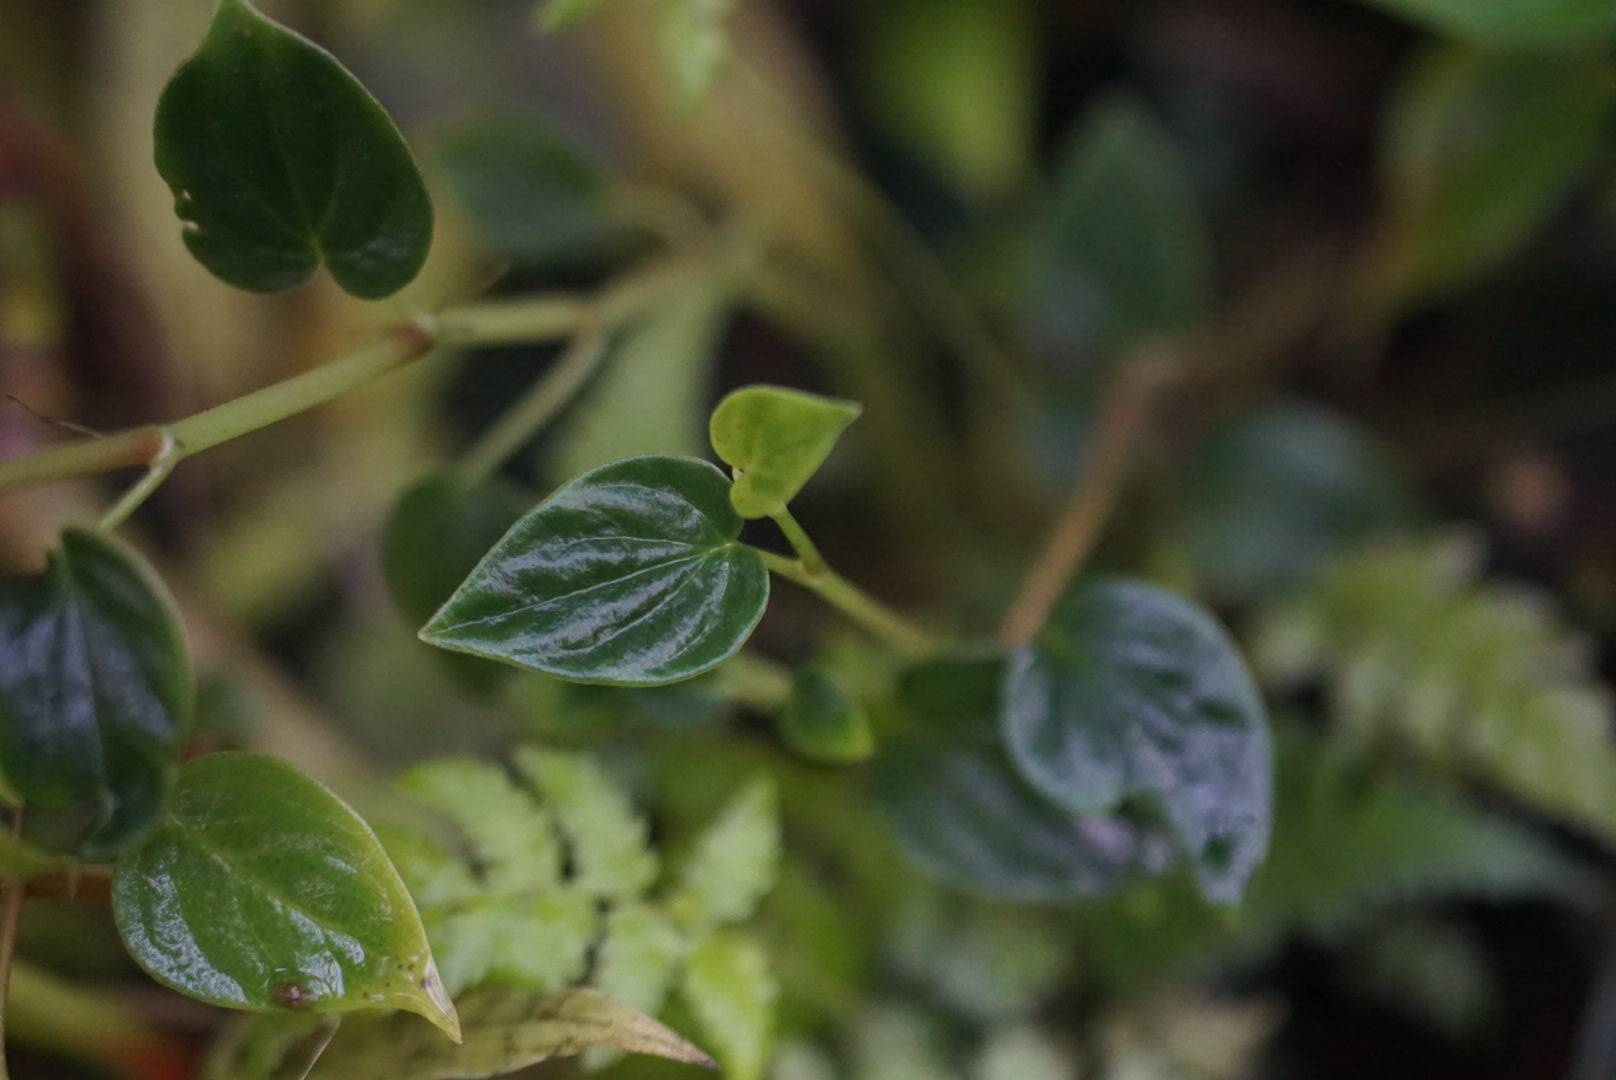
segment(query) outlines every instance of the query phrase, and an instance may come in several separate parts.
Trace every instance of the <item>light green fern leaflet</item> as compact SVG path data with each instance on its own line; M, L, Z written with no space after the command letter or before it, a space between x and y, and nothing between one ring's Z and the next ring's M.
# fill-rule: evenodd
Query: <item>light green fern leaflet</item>
M762 950L736 926L750 918L776 878L779 848L778 807L773 785L761 779L744 787L694 841L687 857L668 867L649 844L647 823L608 775L589 755L526 747L513 754L514 774L496 765L457 758L429 763L402 776L400 790L432 808L442 827L437 836L418 828L377 829L418 904L446 986L453 996L488 982L546 992L583 984L648 1015L660 1011L674 988L699 985L730 942L744 941L746 979L730 979L726 1010L694 1010L728 1075L740 1080L757 1080L773 1028L774 983ZM601 1063L610 1056L596 1053L585 1060Z
M1266 615L1255 648L1258 666L1272 684L1283 687L1322 677L1338 734L1363 750L1388 751L1420 761L1426 768L1499 788L1530 807L1607 836L1616 836L1616 746L1610 738L1611 694L1594 679L1588 644L1557 620L1547 597L1525 589L1480 580L1480 551L1467 537L1451 537L1421 545L1373 550L1336 563L1308 593Z

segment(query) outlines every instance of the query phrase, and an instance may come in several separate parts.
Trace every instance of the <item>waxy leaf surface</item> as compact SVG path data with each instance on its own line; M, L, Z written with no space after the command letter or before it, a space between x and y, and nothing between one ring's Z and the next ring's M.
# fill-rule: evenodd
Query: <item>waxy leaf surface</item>
M168 787L190 722L194 693L190 663L172 602L155 576L134 553L100 533L68 529L42 576L0 579L0 770L35 822L48 826L39 839L93 861L109 860L151 828Z
M690 458L648 455L601 466L562 488L510 529L420 634L430 644L502 660L580 682L646 685L678 681L711 669L738 650L761 618L768 598L768 576L759 552L738 542L742 522L729 503L729 481L713 465Z
M337 1011L376 1007L403 1009L425 1017L457 1041L460 1033L454 1007L443 991L422 925L408 891L371 830L357 814L323 786L280 759L251 753L222 753L199 758L183 768L158 830L147 842L118 860L113 881L113 905L118 927L131 954L157 980L209 1003L252 1010Z
M1065 596L1037 641L1014 652L1005 680L1004 729L1006 745L1018 770L1046 797L1075 814L1099 814L1141 797L1163 813L1182 851L1195 862L1200 886L1209 899L1232 903L1266 850L1271 816L1272 754L1265 709L1233 644L1210 617L1176 596L1139 582L1108 580L1080 584Z
M746 518L762 518L782 511L829 455L841 433L863 410L856 404L774 386L752 386L733 391L717 405L709 422L709 437L719 457L737 470L730 496L736 511Z
M244 0L221 0L201 49L174 74L159 100L155 131L157 169L174 193L187 247L210 272L230 284L255 291L282 290L307 280L323 260L343 289L361 298L376 299L396 292L415 277L431 244L433 208L409 149L388 115L362 85L328 52L258 13Z
M1020 775L1002 748L999 693L1005 664L991 657L973 656L928 660L907 671L900 683L900 700L916 734L884 741L875 758L875 793L898 848L917 866L962 888L987 895L1026 900L1068 899L1114 892L1144 875L1161 873L1174 861L1171 839L1160 826L1122 814L1078 815L1044 796Z

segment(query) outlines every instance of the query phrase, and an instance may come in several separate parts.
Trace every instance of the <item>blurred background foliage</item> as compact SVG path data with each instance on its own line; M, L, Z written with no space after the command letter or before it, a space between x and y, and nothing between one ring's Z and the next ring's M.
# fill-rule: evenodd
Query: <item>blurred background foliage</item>
M1609 687L1616 627L1616 7L1606 0L548 0L266 0L263 8L337 51L393 112L416 147L441 211L428 270L402 297L367 307L320 281L271 299L231 292L189 259L150 155L152 103L207 24L208 0L0 0L0 456L18 455L76 432L180 416L315 365L408 312L480 293L595 288L660 252L716 248L609 343L609 363L499 475L510 493L475 497L432 474L557 360L552 348L496 348L419 367L186 464L131 525L180 598L203 673L201 748L248 746L286 755L380 818L400 811L391 776L444 754L499 759L524 742L587 750L614 797L644 816L652 848L687 853L753 777L773 776L783 823L778 881L743 931L765 951L773 1019L739 1019L738 1080L1022 1080L1400 1075L1588 1079L1616 1074L1616 931L1611 900L1616 793ZM562 685L427 650L412 631L520 509L583 468L636 451L701 452L706 411L728 387L767 380L860 400L867 411L796 508L847 576L967 638L987 638L1082 457L1104 386L1143 353L1166 348L1177 371L1097 560L1213 602L1250 648L1275 715L1278 755L1273 850L1238 909L1211 907L1176 875L1082 903L1015 904L955 890L909 868L873 805L871 768L822 761L864 755L900 710L893 667L787 585L779 588L749 661L689 684L646 692ZM220 1019L140 981L95 904L40 904L29 912L9 1028L32 1076L187 1077ZM89 483L0 496L0 568L31 569L63 523L82 521L116 489ZM583 1059L617 1078L672 1076L675 1064ZM688 1031L694 1005L672 1000L663 1018ZM812 668L795 696L779 662ZM854 709L856 731L822 721Z

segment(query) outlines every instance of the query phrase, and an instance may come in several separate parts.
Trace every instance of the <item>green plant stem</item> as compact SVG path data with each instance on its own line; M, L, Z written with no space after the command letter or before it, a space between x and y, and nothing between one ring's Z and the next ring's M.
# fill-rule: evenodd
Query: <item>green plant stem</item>
M771 516L797 555L807 573L819 573L827 571L828 567L816 546L788 509L782 508L779 512Z
M163 429L161 448L151 460L146 476L127 491L119 501L98 523L98 529L104 532L111 532L117 529L138 506L167 478L180 459L177 441L170 430Z
M6 1059L5 1021L9 996L12 966L22 905L26 894L26 883L19 881L5 886L3 904L0 908L0 1080L8 1080L9 1076ZM14 838L21 835L22 811L16 810L10 813L9 829Z
M459 466L460 475L473 482L485 480L551 420L575 395L588 380L606 354L607 335L597 328L577 335L551 369L466 452Z
M1154 398L1174 376L1178 367L1171 353L1161 345L1150 345L1124 361L1101 406L1097 428L1084 454L1084 466L1050 534L1001 624L998 640L1008 649L1026 645L1039 633L1065 589L1099 541L1125 479L1134 446L1145 429Z
M942 651L940 641L872 597L822 563L817 571L810 570L800 559L790 559L772 552L759 550L769 570L810 590L878 638L906 656L918 657Z

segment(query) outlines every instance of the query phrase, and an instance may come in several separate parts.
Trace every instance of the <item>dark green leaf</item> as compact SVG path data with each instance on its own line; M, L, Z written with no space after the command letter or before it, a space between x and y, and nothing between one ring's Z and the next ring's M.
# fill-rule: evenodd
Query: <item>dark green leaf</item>
M548 996L501 988L487 988L466 994L458 1004L464 1025L464 1042L457 1046L399 1017L363 1018L346 1022L309 1075L310 1080L472 1080L506 1074L555 1056L573 1055L591 1046L608 1046L708 1067L714 1063L696 1047L654 1019L591 990L573 988Z
M819 669L805 668L792 679L791 696L778 720L779 731L786 744L795 752L813 760L844 762L865 760L874 752L875 742L868 715L860 705L850 699L830 676Z
M1604 56L1492 52L1455 46L1437 46L1418 58L1394 92L1383 132L1381 163L1388 231L1383 279L1377 283L1394 307L1473 280L1511 256L1552 218L1577 183L1596 167L1616 108L1616 70Z
M169 784L190 723L194 694L190 662L173 604L157 578L135 554L101 533L68 529L42 576L0 580L0 770L49 840L96 862L110 859L152 827Z
M1264 706L1233 644L1211 618L1182 599L1140 582L1113 580L1079 584L1063 599L1036 643L1016 650L1005 679L1004 734L1016 767L1047 797L1076 814L1105 813L1140 797L1161 809L1181 849L1195 862L1200 885L1211 899L1234 902L1265 851L1271 819L1272 783L1271 748Z
M174 194L188 249L218 278L242 288L270 292L306 281L323 260L344 290L370 300L395 293L416 276L431 246L432 205L406 143L382 107L331 54L258 13L244 0L221 0L201 49L174 74L159 100L155 131L157 168Z
M443 169L450 188L475 229L479 239L489 252L517 264L542 264L592 253L610 238L612 224L607 220L606 183L598 169L573 145L535 117L525 115L481 120L453 128L437 142L435 158Z
M388 588L400 612L413 626L422 624L448 599L470 571L531 504L531 500L498 481L473 484L451 474L440 474L419 480L399 497L387 522L383 542L383 569ZM452 663L451 672L470 690L489 691L509 669L480 659L439 652L435 655Z
M1412 500L1386 454L1363 432L1335 413L1287 402L1232 416L1213 431L1195 455L1184 528L1196 571L1212 590L1248 596L1297 585L1330 557L1379 535L1392 534L1410 521Z
M1115 96L1093 107L1070 138L1057 172L1052 204L1035 226L1029 297L1042 334L1061 342L1077 336L1098 345L1118 344L1153 334L1187 330L1205 316L1211 291L1208 242L1184 164L1169 138L1141 104L1130 98ZM1086 311L1099 328L1065 325Z
M730 393L713 411L709 425L709 438L720 459L737 470L730 497L738 513L744 518L759 518L781 512L826 459L842 432L863 411L859 405L780 387L751 385Z
M458 1041L460 1031L453 1007L441 985L421 922L403 882L365 822L335 795L282 760L253 753L221 753L200 758L184 766L156 834L117 862L112 887L116 923L131 954L155 979L205 1002L254 1010L334 1011L387 1007L418 1013Z
M1616 9L1606 0L1370 0L1377 5L1420 22L1438 31L1493 44L1580 44L1616 34Z
M768 598L768 576L758 551L737 542L742 522L729 503L727 479L712 465L685 457L643 456L603 466L568 484L515 525L420 633L428 643L528 667L578 681L642 685L678 681L712 668L739 649L761 617Z
M911 737L884 741L875 759L876 794L899 849L920 868L964 889L988 895L1025 900L1055 900L1113 892L1142 874L1161 873L1173 860L1172 842L1161 828L1118 815L1076 816L1046 799L1018 775L1001 750L948 743L944 739Z

